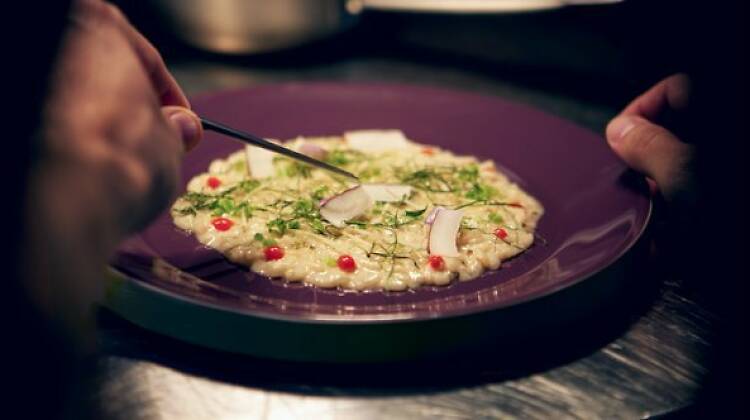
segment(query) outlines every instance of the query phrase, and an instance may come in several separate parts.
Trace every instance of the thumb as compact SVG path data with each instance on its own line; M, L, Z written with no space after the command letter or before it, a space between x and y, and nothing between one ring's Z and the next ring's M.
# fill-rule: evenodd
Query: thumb
M684 143L668 130L641 117L630 115L621 115L614 118L607 127L606 134L609 145L620 158L631 168L644 174L655 181L663 195L668 198L683 188L688 181L689 171L688 166L692 160L693 152L692 146Z
M203 136L203 129L199 117L190 109L178 106L163 106L162 113L176 131L180 134L185 150L188 151L192 149L199 143Z

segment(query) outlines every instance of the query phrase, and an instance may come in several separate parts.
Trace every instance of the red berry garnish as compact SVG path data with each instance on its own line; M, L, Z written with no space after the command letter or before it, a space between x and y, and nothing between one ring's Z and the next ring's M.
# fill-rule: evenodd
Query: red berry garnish
M212 220L212 224L216 230L221 231L226 231L230 229L233 225L235 223L226 218L222 217L219 217Z
M222 183L221 180L215 177L209 177L207 180L207 184L210 188L215 189L219 187Z
M348 255L342 255L337 259L337 264L340 269L345 272L354 272L357 268L356 262L352 256Z
M501 228L497 228L494 232L495 236L497 236L501 240L506 238L508 234L507 233L505 229Z
M276 245L272 245L265 248L264 250L264 254L266 261L278 260L284 257L285 254L283 248Z
M429 263L429 264L433 270L438 271L442 271L445 267L445 263L443 257L442 257L438 255L430 255L428 259Z

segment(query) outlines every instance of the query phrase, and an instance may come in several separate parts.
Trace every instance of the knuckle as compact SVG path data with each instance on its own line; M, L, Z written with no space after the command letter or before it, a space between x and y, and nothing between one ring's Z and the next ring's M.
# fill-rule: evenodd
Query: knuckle
M140 151L140 153L155 153L170 152L178 142L177 142L179 135L155 106L141 106L132 108L125 114L120 116L116 131L120 143L129 148Z
M156 122L152 111L146 107L132 107L126 111L126 110L120 115L114 128L114 138L118 144L131 148L139 148L142 143L146 142L150 135Z
M177 183L176 170L161 166L154 166L153 163L133 155L112 160L109 173L112 178L108 185L117 186L119 197L121 216L128 230L132 230L142 228L166 206L176 190Z
M133 112L112 130L117 136L110 135L105 142L109 143L106 147L108 151L103 159L99 158L108 167L115 183L122 186L127 195L136 201L151 197L167 196L176 188L179 163L179 141L158 112L149 112L142 110Z
M124 186L123 190L132 200L138 200L148 195L151 188L151 175L149 170L142 160L136 158L126 157L115 159L112 165L113 170L113 175L120 181L116 183Z
M154 206L160 208L167 202L177 187L177 167L168 159L160 159L154 156L144 156L136 154L115 154L106 164L105 171L111 175L111 185L118 185L121 192L127 202L132 203L132 207L139 208Z

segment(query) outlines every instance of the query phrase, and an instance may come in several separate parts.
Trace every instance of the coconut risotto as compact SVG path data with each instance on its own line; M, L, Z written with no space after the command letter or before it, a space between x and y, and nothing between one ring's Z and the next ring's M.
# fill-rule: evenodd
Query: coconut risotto
M189 182L186 193L177 200L171 210L175 225L194 234L200 242L219 251L232 261L246 265L260 274L327 288L404 290L422 285L446 285L454 279L471 280L486 271L498 269L504 261L526 250L534 242L534 229L543 211L541 204L497 171L492 160L480 161L470 156L458 156L439 148L409 141L399 130L361 130L334 137L300 138L287 142L285 146L345 169L359 177L363 184L357 186L345 178L251 146L211 163L207 172L196 176Z

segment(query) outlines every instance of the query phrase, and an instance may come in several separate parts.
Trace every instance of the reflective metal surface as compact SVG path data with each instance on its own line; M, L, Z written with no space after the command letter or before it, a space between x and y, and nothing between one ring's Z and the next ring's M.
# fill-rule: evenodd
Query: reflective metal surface
M535 418L641 418L682 407L690 402L698 390L705 371L699 360L709 345L705 340L712 319L694 303L680 295L675 285L667 285L660 293L659 302L621 337L584 357L546 370L513 372L485 368L466 378L456 378L456 373L441 375L441 366L434 366L432 375L424 370L415 373L423 376L416 384L412 373L399 366L386 367L390 381L377 376L378 384L368 370L358 378L344 377L339 367L327 372L316 366L286 365L254 359L238 359L219 354L205 355L202 350L151 335L115 319L105 320L103 345L111 355L101 359L102 378L97 397L106 418L123 419L420 419ZM553 356L559 349L552 344L547 350Z
M342 2L338 0L209 0L160 0L152 2L155 8L160 12L165 24L170 25L176 35L194 45L207 50L225 53L255 53L275 50L309 42L346 28L352 21Z

